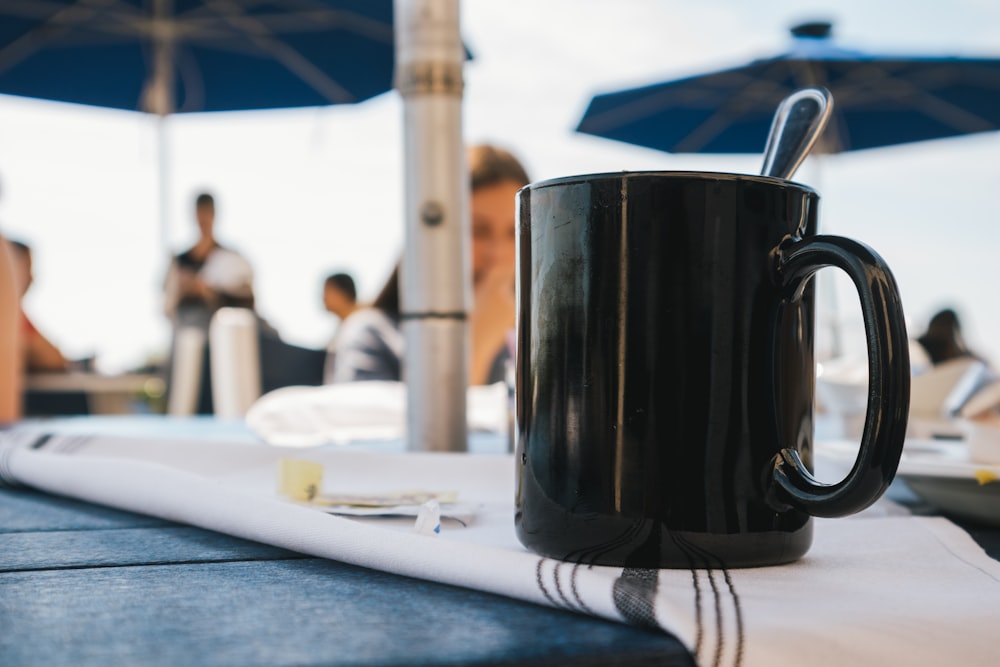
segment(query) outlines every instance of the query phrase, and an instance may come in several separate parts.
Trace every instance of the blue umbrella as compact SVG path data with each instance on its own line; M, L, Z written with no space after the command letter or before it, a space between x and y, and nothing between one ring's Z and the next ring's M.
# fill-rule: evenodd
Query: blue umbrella
M174 113L316 106L359 102L392 89L395 56L392 0L0 0L0 93L89 105L150 112L159 115L159 169L160 227L165 248L168 240L167 206L168 150L164 118Z
M327 105L362 101L391 89L394 61L392 0L0 0L0 93L115 108L143 110L163 115L176 112L237 110Z
M834 114L816 149L830 153L921 141L1000 129L1000 59L879 56L839 48L830 39L830 23L811 23L793 28L793 47L786 53L739 67L594 97L577 128L581 132L665 151L687 153L762 153L775 108L792 90L820 84L831 91L834 98Z

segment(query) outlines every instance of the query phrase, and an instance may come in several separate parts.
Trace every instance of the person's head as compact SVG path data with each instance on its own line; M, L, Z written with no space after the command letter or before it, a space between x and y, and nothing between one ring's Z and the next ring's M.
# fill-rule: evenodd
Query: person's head
M203 193L197 196L195 203L195 211L197 223L202 236L210 238L213 236L213 229L215 217L215 203L214 198L211 194Z
M13 240L7 240L14 258L15 270L15 278L19 297L23 297L33 282L32 254L29 246L24 242Z
M972 354L964 341L958 316L954 310L947 308L936 313L930 320L926 332L916 340L923 346L935 365L955 358L968 356Z
M470 147L467 156L471 182L471 198L470 207L471 221L473 281L477 282L485 272L498 265L515 266L515 193L530 181L525 169L509 151L493 146L484 144Z
M927 333L933 337L940 338L950 338L959 335L961 327L957 313L951 309L944 309L935 314L930 320Z
M324 282L323 299L326 310L342 318L351 312L356 306L357 297L356 288L353 278L345 273L336 273L327 277Z

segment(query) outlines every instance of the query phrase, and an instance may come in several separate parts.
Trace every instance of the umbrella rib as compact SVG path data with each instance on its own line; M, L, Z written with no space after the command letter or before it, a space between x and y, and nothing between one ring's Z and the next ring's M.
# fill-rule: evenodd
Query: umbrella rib
M745 116L752 112L770 114L771 100L776 96L784 96L783 87L767 77L748 77L739 71L730 71L729 76L747 79L740 96L726 96L723 103L705 120L684 136L674 147L674 152L697 152L706 146L731 124L731 120ZM761 137L761 150L763 149L764 137ZM732 86L727 82L726 86Z
M55 13L47 14L47 18L38 26L29 30L0 49L0 72L7 71L33 54L41 50L47 43L71 31L76 25L81 24L99 14L115 20L123 18L126 22L135 16L134 8L122 4L117 0L79 0L71 5L59 5ZM19 15L24 15L24 11L15 11L27 3L19 3L11 10L6 12L8 15L15 12ZM52 2L33 6L37 9L44 8L56 9ZM122 7L122 15L117 14L117 7Z
M207 1L181 20L155 20L140 13L139 8L117 0L78 0L69 6L42 0L11 0L0 14L37 18L43 22L0 48L0 72L9 70L45 48L51 42L71 36L80 44L109 40L160 40L175 44L201 43L210 48L246 53L263 53L279 63L330 103L356 102L357 97L275 34L288 31L306 32L327 30L333 27L389 44L393 41L392 27L352 12L331 10L320 6L298 9L294 5L290 14L278 14L256 17L246 14L254 5L223 0L218 2ZM249 39L254 48L239 49L231 39L234 33ZM191 78L190 68L183 68L186 73L178 72L187 80Z
M995 130L997 125L976 114L967 111L932 94L918 91L920 105L928 115L941 121L964 133L972 133Z
M280 0L258 0L254 2L239 0L237 12L220 7L234 4L210 0L203 0L201 5L177 15L181 18L174 23L177 34L186 41L208 41L216 39L223 39L233 34L233 23L228 19L231 13L249 17L248 11L261 7L281 7L267 14L253 15L252 19L264 34L322 32L336 27L370 39L391 45L394 39L393 26L350 11L334 9L321 3L312 3L307 6ZM238 25L236 32L242 35L246 30Z
M745 86L750 94L741 96L743 101L735 100L723 91L697 91L697 103L717 109L712 115L670 149L674 152L695 152L706 145L724 129L728 119L739 115L748 109L758 108L754 104L758 99L764 103L758 107L770 113L770 100L774 97L775 81L761 81L756 77L750 77L736 70L720 73L728 77L747 80ZM629 104L619 106L589 118L584 131L596 133L619 127L670 109L684 107L678 101L678 94L672 90L664 90L659 94L638 99ZM723 87L732 86L732 82L726 81Z
M255 21L272 33L315 31L323 31L335 26L364 37L391 45L395 39L392 25L346 10L332 9L321 4L314 9L299 9L297 3L291 3L286 0L272 0L261 4L276 4L283 7L288 6L296 8L266 16L255 17Z
M834 98L833 112L832 117L816 143L813 153L818 154L824 153L828 154L842 152L850 143L850 133L842 113L839 113L838 97ZM782 66L787 62L787 66L797 88L815 86L821 86L832 88L825 71L822 67L816 67L816 61L808 59L794 59L776 60L772 66L776 68Z
M586 131L596 133L615 129L674 107L674 102L677 94L673 91L666 90L647 97L641 97L631 102L613 107L601 113L592 115L587 118ZM700 100L708 100L714 107L722 99L716 91L698 91ZM663 100L667 100L671 103L663 104Z
M708 144L729 126L731 126L731 120L745 116L752 111L761 110L760 100L769 105L778 87L774 81L753 78L739 96L731 97L714 113L688 133L675 147L675 152L696 152ZM765 137L761 137L761 151L764 147Z
M263 51L275 59L331 103L347 103L356 101L356 97L345 88L328 76L319 68L287 44L274 36L263 23L243 13L242 8L229 0L220 0L209 5L213 9L217 7L220 17L247 36Z
M888 82L898 92L892 99L910 98L914 108L918 108L930 117L963 133L974 133L996 129L996 125L978 115L965 110L912 83L898 77L883 67L873 65L852 73L850 78L861 82L860 91L876 89L882 83ZM870 76L873 72L880 76ZM884 92L880 92L878 96L884 96Z

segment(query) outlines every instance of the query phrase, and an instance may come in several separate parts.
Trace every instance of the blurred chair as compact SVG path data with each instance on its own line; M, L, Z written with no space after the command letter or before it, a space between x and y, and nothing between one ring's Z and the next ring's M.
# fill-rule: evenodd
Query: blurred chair
M28 388L23 393L23 411L25 417L43 417L89 415L91 411L88 395L83 391L40 391Z
M323 374L326 361L326 350L302 347L290 344L274 336L261 335L259 339L261 363L261 377L262 393L267 393L276 389L288 386L317 386L323 384Z
M911 418L930 420L946 420L956 416L967 401L992 379L989 369L982 361L971 358L957 358L934 365L927 371L911 378L911 393L910 414Z
M211 391L214 415L227 419L242 418L261 393L261 351L259 341L259 330L256 315L249 309L228 307L219 309L212 318L209 329L209 364L211 376Z
M241 418L261 395L286 386L315 386L322 385L326 351L292 345L282 340L268 327L261 327L259 318L252 310L236 308L222 308L214 315L209 327L208 346L202 345L198 360L185 363L200 364L200 371L193 384L195 391L191 412L184 414L212 414L224 418Z
M199 400L204 382L204 358L206 351L206 335L199 327L182 327L176 334L170 368L167 414L178 416L191 416L198 410Z
M960 410L978 390L996 378L985 363L971 357L955 359L925 367L911 377L908 436L915 438L957 438L961 436L961 426L955 419ZM864 427L869 392L867 361L847 358L823 363L816 379L817 404L822 411L841 420L844 437L859 437Z

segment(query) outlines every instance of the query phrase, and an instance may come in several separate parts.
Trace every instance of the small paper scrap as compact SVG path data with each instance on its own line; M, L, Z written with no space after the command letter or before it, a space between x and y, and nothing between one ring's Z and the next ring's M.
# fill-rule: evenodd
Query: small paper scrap
M278 492L294 501L306 503L317 509L333 514L358 517L379 517L424 516L418 522L421 532L433 534L439 531L441 518L452 519L466 527L476 515L477 506L457 504L458 493L454 491L437 492L421 490L413 490L371 494L322 493L323 468L322 464L299 459L283 458L278 461Z
M431 500L422 505L416 518L413 532L424 535L431 536L439 534L441 530L441 509L439 504L436 500Z
M985 485L1000 480L1000 475L999 477L995 471L984 469L977 469L974 474L980 485Z
M320 506L340 506L364 508L382 508L402 506L418 506L433 501L444 504L456 503L457 493L452 491L446 492L433 492L416 490L379 494L321 494L312 499L313 503Z
M323 466L317 463L304 460L285 458L280 458L278 464L278 492L296 501L311 502L316 498L322 485Z

